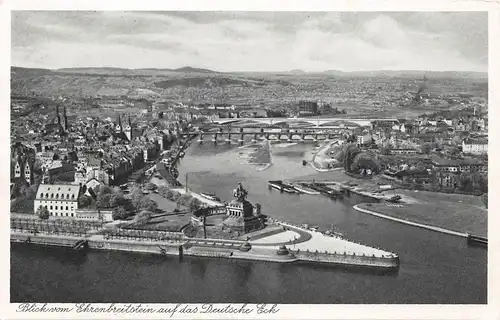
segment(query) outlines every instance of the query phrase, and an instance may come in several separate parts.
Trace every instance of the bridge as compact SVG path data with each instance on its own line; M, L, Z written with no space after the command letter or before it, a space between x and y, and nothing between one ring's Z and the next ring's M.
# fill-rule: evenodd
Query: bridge
M377 119L361 119L339 118L315 118L309 117L307 118L225 118L215 119L211 122L215 124L221 124L226 125L230 124L235 125L257 125L255 126L272 125L278 126L283 125L312 125L317 127L324 126L356 127L363 126L370 126L372 121L384 121L397 123L399 121L395 118Z
M260 130L252 130L248 131L249 128L245 127L233 128L235 127L226 127L228 128L219 127L207 132L199 131L201 132L185 133L180 135L185 136L198 136L198 142L202 143L206 136L210 136L213 143L222 142L231 143L234 139L241 143L245 141L245 137L251 136L254 142L262 138L269 140L284 140L289 142L294 141L304 141L308 140L313 141L323 140L342 139L344 132L341 130L336 130L325 128L312 127L306 128L289 129L283 128L278 129L260 128Z

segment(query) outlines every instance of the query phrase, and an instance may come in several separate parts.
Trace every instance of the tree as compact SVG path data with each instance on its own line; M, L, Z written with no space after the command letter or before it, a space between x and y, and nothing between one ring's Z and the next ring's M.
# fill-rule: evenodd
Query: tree
M361 150L353 144L351 144L346 147L346 149L344 158L344 167L345 171L350 171L352 165L355 157L360 153L361 153Z
M161 186L159 186L157 191L158 191L159 194L165 197L165 196L167 192L168 190L169 192L169 188L163 185Z
M44 219L45 220L49 218L50 214L49 210L43 206L41 205L40 205L37 210L37 215L40 219Z
M127 218L128 214L124 207L123 206L120 206L113 208L112 213L113 220L122 220L126 218Z
M193 197L188 201L188 205L191 211L194 211L192 212L199 210L201 207L201 201Z
M376 155L368 152L362 152L364 153L359 153L355 158L352 164L351 169L353 172L361 170L370 170L375 173L378 173L380 170L380 164L378 160L376 159Z
M118 192L113 192L110 196L109 201L109 205L110 207L114 207L119 206L124 204L125 200L123 193L120 191Z
M144 196L143 195L142 191L138 187L134 187L131 192L131 202L133 207L137 210L139 210L141 201Z
M174 196L174 191L173 191L169 189L168 188L165 195L164 195L167 199L172 200L173 200Z
M148 211L144 210L146 211L141 211L140 213L136 215L134 219L134 223L138 225L142 225L146 224L151 217L152 216L152 212Z
M158 208L158 206L156 202L152 200L147 197L143 197L143 199L141 200L139 208L143 210L151 211L155 212Z
M84 196L79 197L78 202L79 207L82 208L89 207L93 202L94 201L92 197L86 195L82 195Z
M470 174L463 174L460 176L459 185L460 190L467 192L472 192L474 189L473 184L473 180Z
M480 175L479 180L478 182L480 191L485 193L486 195L488 191L488 176L486 175Z
M111 206L110 205L111 194L105 194L99 197L98 196L99 207L107 208Z
M101 196L101 197L107 194L111 194L113 190L108 186L104 185L100 185L97 193L98 197Z
M172 191L172 195L171 200L178 202L181 196L182 195L178 192L174 191Z

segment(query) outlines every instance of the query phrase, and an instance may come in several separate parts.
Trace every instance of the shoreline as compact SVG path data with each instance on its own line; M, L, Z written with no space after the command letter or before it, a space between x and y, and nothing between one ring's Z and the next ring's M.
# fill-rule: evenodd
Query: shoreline
M11 229L10 242L16 243L32 244L46 246L71 248L76 251L99 250L121 251L162 255L177 256L181 257L186 256L220 258L260 261L280 263L303 262L309 262L333 265L342 265L351 267L365 267L381 269L399 269L399 256L389 252L363 245L344 239L336 240L365 248L360 251L345 252L339 251L332 253L315 250L296 250L289 248L285 249L285 253L280 253L281 244L260 245L252 242L250 250L240 250L241 246L247 242L242 240L235 240L188 238L181 234L170 239L156 240L141 238L106 238L101 234L74 235L61 233L57 234L36 233L25 231L15 231ZM282 225L294 228L298 228L282 221ZM314 232L312 237L319 237L320 233Z

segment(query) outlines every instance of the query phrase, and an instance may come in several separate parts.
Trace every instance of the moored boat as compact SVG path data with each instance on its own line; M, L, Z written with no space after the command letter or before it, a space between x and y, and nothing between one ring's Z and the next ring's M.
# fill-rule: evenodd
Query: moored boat
M273 181L268 181L268 183L269 187L274 188L282 192L293 193L298 193L298 191L296 190L288 184L287 184L280 180L275 180Z
M311 195L319 195L320 193L320 192L315 190L308 187L304 184L300 183L296 183L292 185L297 190L303 193Z
M201 192L200 195L201 196L206 199L213 201L217 201L219 202L222 200L215 195L216 194L211 193L207 193Z

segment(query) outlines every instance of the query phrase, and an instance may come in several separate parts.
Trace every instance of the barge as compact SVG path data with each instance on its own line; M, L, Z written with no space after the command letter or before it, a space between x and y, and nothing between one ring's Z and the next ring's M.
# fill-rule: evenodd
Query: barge
M320 192L308 187L306 184L302 183L297 183L293 184L293 186L295 189L305 194L314 195L319 195L320 193Z
M268 181L268 185L271 189L272 188L279 190L280 192L295 193L299 193L294 188L289 185L283 183L283 181L279 180L270 180L272 181Z

